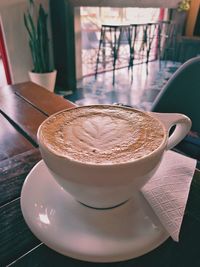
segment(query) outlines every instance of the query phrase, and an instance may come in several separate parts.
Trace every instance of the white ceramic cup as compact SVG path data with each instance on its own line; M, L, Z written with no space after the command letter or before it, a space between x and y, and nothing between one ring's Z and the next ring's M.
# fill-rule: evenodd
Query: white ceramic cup
M148 180L155 172L159 166L162 158L165 151L171 149L183 139L189 131L191 127L191 120L186 116L181 114L153 113L148 112L147 114L159 120L162 125L166 129L166 133L160 146L151 153L138 159L124 163L103 164L85 163L70 159L65 156L59 155L49 150L42 140L40 130L41 132L41 125L38 130L38 141L43 160L58 183L78 201L88 206L96 208L110 208L122 204L132 197ZM173 125L177 125L172 135L169 138L169 131Z

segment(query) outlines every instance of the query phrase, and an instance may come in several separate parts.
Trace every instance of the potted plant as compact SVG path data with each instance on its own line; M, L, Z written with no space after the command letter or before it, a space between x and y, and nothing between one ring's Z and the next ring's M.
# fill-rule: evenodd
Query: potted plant
M29 76L31 81L44 87L53 92L54 90L57 71L51 66L50 59L49 41L47 25L47 20L48 16L41 3L39 6L34 3L34 0L29 0L29 6L26 13L24 13L24 23L28 33L29 41L29 45L31 52L33 64L33 69L29 72Z

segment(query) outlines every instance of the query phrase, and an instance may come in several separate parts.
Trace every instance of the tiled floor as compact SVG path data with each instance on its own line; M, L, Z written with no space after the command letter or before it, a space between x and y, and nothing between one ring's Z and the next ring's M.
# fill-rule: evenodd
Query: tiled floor
M98 74L97 79L93 76L87 77L77 83L77 92L73 95L67 97L78 105L103 104L121 103L126 105L130 105L143 110L149 110L151 107L151 105L157 95L171 76L180 65L180 63L166 62L161 62L161 66L159 67L159 61L154 61L149 63L148 68L148 75L147 73L146 64L135 65L133 68L133 74L126 68L116 70L115 75L115 83L116 84L112 85L113 72L109 72Z

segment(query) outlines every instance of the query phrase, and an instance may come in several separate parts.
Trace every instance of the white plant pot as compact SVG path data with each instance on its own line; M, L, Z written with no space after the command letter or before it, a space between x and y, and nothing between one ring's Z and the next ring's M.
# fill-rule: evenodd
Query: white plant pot
M52 92L54 92L56 78L57 72L55 69L53 72L45 73L36 73L29 71L29 76L31 81L43 87Z

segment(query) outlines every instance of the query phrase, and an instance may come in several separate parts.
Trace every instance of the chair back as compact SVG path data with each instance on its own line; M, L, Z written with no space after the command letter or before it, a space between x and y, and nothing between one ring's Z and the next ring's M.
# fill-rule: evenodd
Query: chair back
M155 112L165 112L165 113L169 112L182 113L188 116L192 121L192 130L200 133L200 55L187 61L174 73L158 96L157 97L154 102L151 110Z

